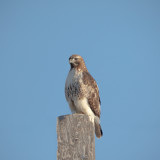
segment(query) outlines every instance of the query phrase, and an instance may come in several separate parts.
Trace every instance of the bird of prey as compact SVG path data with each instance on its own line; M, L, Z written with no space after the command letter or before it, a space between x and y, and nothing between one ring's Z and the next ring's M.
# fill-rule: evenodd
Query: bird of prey
M95 133L98 138L100 138L103 134L100 123L100 103L101 105L99 94L99 90L96 82L87 69L85 63L83 59L80 55L73 55L69 58L69 62L71 67L66 80L65 87L65 96L70 108L73 114L74 113L85 114L89 116L90 119L93 123L95 127Z

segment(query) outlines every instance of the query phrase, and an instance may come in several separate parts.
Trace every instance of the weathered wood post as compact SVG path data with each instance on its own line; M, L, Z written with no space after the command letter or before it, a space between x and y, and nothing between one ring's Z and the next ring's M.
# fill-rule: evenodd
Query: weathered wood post
M94 127L92 123L92 122L89 121L89 117L87 115L79 114L71 114L73 115L69 115L59 116L57 122L57 135L58 145L57 156L57 160L95 160L95 138Z

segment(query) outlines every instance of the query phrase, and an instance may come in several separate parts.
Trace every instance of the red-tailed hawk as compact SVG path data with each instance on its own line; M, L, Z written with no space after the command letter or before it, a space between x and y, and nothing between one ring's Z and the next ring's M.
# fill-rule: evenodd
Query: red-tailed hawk
M100 103L99 90L95 80L94 79L90 74L87 69L84 61L82 57L78 55L72 55L69 59L69 61L71 68L68 74L65 85L65 95L71 109L72 113L76 113L85 114L89 116L91 121L94 123L95 129L95 133L98 138L99 138L103 135L102 130L100 124Z

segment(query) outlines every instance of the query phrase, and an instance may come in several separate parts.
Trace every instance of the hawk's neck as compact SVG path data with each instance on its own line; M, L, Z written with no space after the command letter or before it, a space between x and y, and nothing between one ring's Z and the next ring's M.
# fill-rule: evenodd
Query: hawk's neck
M69 70L75 69L77 71L81 71L82 72L87 71L88 73L88 71L85 65L80 65L76 66L71 66L71 69Z

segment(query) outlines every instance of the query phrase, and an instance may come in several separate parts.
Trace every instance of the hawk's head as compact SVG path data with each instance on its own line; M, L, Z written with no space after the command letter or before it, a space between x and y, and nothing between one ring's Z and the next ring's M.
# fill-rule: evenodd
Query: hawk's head
M85 63L82 57L78 55L72 55L71 57L70 55L69 62L71 66L71 68L75 68L82 69L82 70L86 69Z

